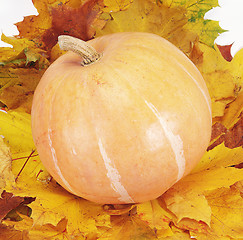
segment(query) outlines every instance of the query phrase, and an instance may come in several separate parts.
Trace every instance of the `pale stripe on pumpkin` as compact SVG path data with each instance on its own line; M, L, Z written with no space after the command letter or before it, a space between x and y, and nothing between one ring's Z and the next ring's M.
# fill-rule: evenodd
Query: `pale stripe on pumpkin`
M64 177L58 165L58 162L55 149L54 150L52 139L51 140L52 130L50 129L48 129L48 138L49 144L51 151L52 156L55 168L56 168L57 173L65 186L69 191L75 194L75 193L72 189L68 182L67 181Z
M171 145L171 147L174 153L176 162L178 167L178 170L177 181L181 179L185 171L185 159L183 146L183 142L180 136L173 133L168 125L159 112L152 103L148 103L145 99L146 106L147 105L154 114L159 121L160 124L164 132L166 137Z
M211 117L211 123L212 121L212 116L211 107L211 103L209 101L207 96L205 92L201 87L199 84L199 83L190 73L183 65L178 62L177 63L189 76L194 82L199 89L203 96L205 100L208 107L209 112Z
M108 156L101 140L100 138L98 141L99 150L104 161L105 166L107 171L107 176L109 179L111 183L111 186L114 191L120 195L121 196L117 199L120 201L126 203L134 203L133 199L130 197L127 191L121 182L121 177L115 165Z

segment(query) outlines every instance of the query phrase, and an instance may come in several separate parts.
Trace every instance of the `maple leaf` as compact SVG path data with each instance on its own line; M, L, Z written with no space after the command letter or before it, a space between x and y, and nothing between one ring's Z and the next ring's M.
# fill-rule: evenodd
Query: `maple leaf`
M16 211L24 213L25 212L27 216L30 213L25 211L27 208L27 211L31 209L27 207L27 204L29 204L35 200L35 198L27 197L12 196L14 195L5 191L3 191L1 195L0 204L0 220L4 219L4 218L8 219L12 219L15 221L19 221L23 219L16 213Z
M229 236L236 239L239 238L243 238L243 224L242 226L243 218L243 199L240 194L240 190L229 188L220 188L216 190L209 191L205 194L210 206L212 210L212 217L211 226L217 236L220 238L224 236Z
M34 2L39 14L38 16L33 16L25 17L24 21L16 24L22 38L25 37L29 39L32 39L39 44L42 48L49 50L55 45L56 45L58 36L64 34L69 35L85 40L89 40L94 36L95 32L95 26L103 27L104 21L98 19L102 5L102 1L98 0L88 0L83 3L79 2L79 4L72 4L75 2L71 2L71 4L63 4L69 1L62 1L49 3L48 1L40 3ZM72 6L76 6L75 8Z
M37 48L37 44L29 39L25 38L19 39L15 37L8 37L3 34L1 36L1 40L13 46L13 48L6 48L7 50L11 50L12 55L11 58L14 54L14 56L18 55L21 51L27 47L36 48ZM10 56L9 51L7 56L1 55L1 60L4 57L10 57L9 54ZM1 50L3 51L6 49L4 48Z
M12 155L12 159L13 157L14 159L13 154L20 153L25 153L31 151L35 148L35 147L31 133L31 119L30 114L23 112L7 111L4 110L0 111L0 124L1 126L0 131L0 135L4 136L6 141L10 147L10 148ZM2 149L4 149L3 146Z
M7 48L3 50L2 49L2 54L0 57L0 66L17 67L15 66L22 67L31 66L35 65L32 63L39 63L37 64L39 65L35 64L37 69L41 69L46 68L49 66L49 62L47 58L46 52L41 49L38 48L36 44L32 41L27 39L20 39L13 37L7 37L3 34L2 33L1 39L5 42L10 44L14 47L12 48Z
M232 127L239 121L242 116L243 108L243 91L241 91L235 100L229 105L228 105L224 115L222 119L221 118L221 122L226 128L230 128Z
M188 20L188 24L185 27L185 28L198 34L200 42L207 45L211 47L214 47L214 40L218 35L220 33L225 32L220 27L218 22L214 21L205 20L204 17L205 13L209 11L211 9L219 5L217 0L191 0L187 1L183 0L179 1L173 1L169 0L167 1L171 2L171 6L183 5L187 12L186 15Z
M184 27L187 23L187 19L185 15L186 11L183 7L176 7L172 8L164 5L154 3L153 1L147 0L135 0L131 3L126 5L125 11L121 11L117 12L117 5L115 4L109 6L110 12L110 20L108 20L104 28L100 29L102 30L97 29L96 36L98 36L116 32L125 32L134 31L149 32L154 33L163 37L170 41L181 49L186 53L190 52L191 48L191 42L195 41L198 36L194 33L184 29ZM106 12L106 8L104 8L103 12Z
M26 112L30 114L34 91L41 77L45 70L40 70L33 68L2 68L0 74L0 100L2 104L10 109L15 109L20 108Z
M113 12L117 12L122 11L128 9L133 1L134 0L105 0L103 1L104 5L103 11L107 13Z
M0 168L0 193L4 188L6 184L6 181L12 181L14 177L11 170L11 165L12 167L11 160L11 155L9 147L5 144L2 138L0 136L0 157L1 161Z
M227 61L231 61L233 58L231 54L231 48L233 44L229 44L231 45L225 45L223 46L217 45L218 48L225 60L226 59Z
M24 235L26 240L52 239L54 240L63 239L70 239L70 237L74 239L80 240L89 239L79 234L71 236L67 233L66 229L67 223L67 219L64 218L59 221L56 226L55 226L51 224L37 225L38 224L33 225L33 219L30 218L23 215L20 216L24 218L23 219L22 221L15 222L10 220L7 220L3 221L4 225L7 226L8 230L11 233L14 229L14 232L17 236L16 235L14 239L16 240L20 239L21 240L23 239L21 235Z
M205 191L217 189L221 187L228 187L238 181L242 179L241 170L233 168L216 168L214 169L201 171L198 173L191 174L180 181L167 191L162 197L166 204L167 208L177 216L177 222L185 218L189 218L198 221L202 221L210 227L211 217L211 210L206 198L204 194Z
M99 239L115 239L119 240L128 239L139 239L143 240L152 239L157 239L155 232L144 222L135 214L136 215L129 215L113 216L111 220L112 227L107 230L103 232Z
M199 163L198 164L193 170L192 172L199 172L206 169L211 168L213 168L217 166L221 166L225 167L240 164L242 161L243 150L242 147L231 149L225 147L224 143L221 143L221 144L217 146L211 150L206 152Z
M26 112L30 113L31 106L34 89L35 89L45 69L49 66L49 62L47 58L46 52L38 48L34 42L27 39L20 39L12 37L7 37L4 35L2 35L2 40L12 45L14 48L2 50L2 54L0 57L0 99L2 106L6 106L11 109L15 109L21 106Z
M52 9L52 25L43 35L42 40L45 44L47 48L51 48L57 43L57 39L59 35L63 35L64 34L76 37L85 40L89 40L94 36L95 30L93 25L95 25L94 21L97 19L97 16L101 10L97 7L99 0L95 1L88 1L80 7L76 9L73 9L65 5L61 5L57 7ZM101 20L97 23L100 24Z
M243 138L242 140L243 132L243 118L240 118L236 124L231 128L229 130L222 124L218 122L216 122L213 126L213 133L216 132L220 135L208 148L208 150L211 150L212 149L223 142L224 142L224 145L229 148L234 148L243 146Z
M13 209L15 208L25 200L23 199L25 198L17 196L15 198L12 193L8 193L5 191L4 190L1 194L0 203L0 220L2 220L7 214L9 212Z
M173 233L170 227L170 223L172 222L173 216L170 212L166 211L164 207L161 206L161 199L157 199L148 202L142 203L137 205L137 213L141 220L147 223L150 228L154 230L156 230L156 236L159 237L165 237L173 235Z
M0 240L8 240L12 239L19 240L25 239L28 240L27 235L28 237L28 235L27 231L22 232L17 230L13 227L9 227L4 224L0 223L0 230L1 234L0 236Z
M243 51L239 51L231 62L228 62L223 59L218 49L213 49L203 44L200 44L200 48L203 53L203 58L208 60L196 65L201 72L205 80L208 87L212 102L213 119L214 117L216 119L224 116L226 108L234 101L240 93L243 85L242 71L243 71L241 63L243 56Z

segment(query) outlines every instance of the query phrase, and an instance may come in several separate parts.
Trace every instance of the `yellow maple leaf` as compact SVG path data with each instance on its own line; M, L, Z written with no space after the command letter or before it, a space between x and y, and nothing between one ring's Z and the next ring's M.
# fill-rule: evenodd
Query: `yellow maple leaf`
M182 7L186 9L186 15L188 20L188 24L185 27L185 28L198 34L200 42L209 46L213 47L214 43L214 39L219 35L217 34L223 32L223 31L219 26L218 22L205 20L204 16L206 12L214 7L218 6L218 1L216 0L181 0L177 1L171 0L164 0L161 2L167 6L173 7L178 6L184 6Z
M111 220L112 227L103 232L101 236L97 239L103 240L107 240L114 239L118 240L131 239L138 239L145 240L149 239L154 240L152 239L157 239L155 232L144 222L136 215L122 215L120 216L113 216Z
M173 192L173 188L166 194L165 194L164 198L166 202L168 209L174 213L177 217L177 221L180 222L183 218L187 218L194 219L197 221L202 221L209 225L210 227L211 217L211 210L205 197L201 194L193 190L193 191L185 193L181 193L176 190L174 190L178 192Z
M207 60L196 65L202 73L208 87L212 102L213 118L218 117L224 116L226 105L234 101L237 97L243 85L243 80L242 75L243 69L241 64L243 57L243 51L240 51L232 61L230 62L225 61L218 50L213 49L201 44L200 47L203 52L203 58Z
M104 0L105 9L104 7L103 11L107 13L113 12L117 12L125 10L130 7L130 4L134 1L132 0Z
M157 200L154 200L143 203L137 205L137 213L141 220L148 223L148 224L151 228L152 229L156 229L157 237L165 237L174 235L169 225L173 216L167 211L163 208L161 206L159 202L159 199L155 199Z
M183 230L174 226L171 226L171 227L173 234L172 236L168 236L160 239L173 240L185 240L190 239L190 240L192 239L189 233L188 232L188 231Z
M15 158L12 165L13 171L16 177L16 184L12 185L10 183L6 189L19 196L29 196L36 197L36 200L30 204L32 211L32 216L34 223L38 225L51 224L56 226L62 218L68 218L67 229L70 234L75 234L78 232L85 234L94 232L98 232L97 226L103 226L110 227L110 216L103 209L101 205L95 204L81 198L75 196L69 193L65 190L52 179L46 171L38 157L38 156L31 157L26 164L26 160L29 157L23 158L23 152L19 158Z
M5 144L2 137L0 135L0 158L1 162L0 167L0 191L1 193L3 188L4 189L6 185L6 181L13 181L13 177L14 177L11 170L12 166L11 161L11 155L9 147Z
M205 191L213 190L218 189L222 187L228 187L232 185L236 182L242 180L242 170L230 167L226 168L220 167L222 168L216 168L209 170L205 170L198 173L192 174L189 175L180 181L167 191L162 197L165 202L168 209L176 215L178 222L185 218L189 218L198 221L204 221L209 227L211 224L211 219L212 215L210 206L204 194Z
M51 224L37 225L39 224L33 224L33 219L30 218L24 215L20 216L24 219L21 221L17 221L5 220L3 221L4 225L8 226L9 230L14 228L20 236L16 236L15 235L14 240L21 240L23 239L23 235L25 236L24 240L38 240L43 239L43 240L47 239L50 240L69 239L70 237L74 239L80 240L84 240L86 238L81 234L74 235L70 236L66 231L67 221L68 220L64 218L59 221L56 226L55 226ZM5 240L7 239L5 235Z
M215 233L220 240L224 236L228 236L234 239L243 238L243 199L240 194L240 190L229 188L220 188L216 190L208 191L205 195L211 207L212 211L212 217L211 226Z
M28 237L28 232L26 231L22 232L15 229L13 228L15 227L9 227L4 224L1 224L0 222L0 230L1 234L0 236L0 240L11 240L9 239L21 240L26 239L24 240L29 240Z
M12 153L13 154L21 152L28 152L35 148L34 143L32 138L31 127L31 123L30 114L28 114L23 112L7 111L3 110L1 111L0 112L0 126L1 124L0 134L4 136L6 141L9 145Z
M209 151L206 152L203 156L201 160L193 170L192 172L199 172L208 168L212 168L216 166L228 166L240 164L242 161L243 151L242 147L231 149L225 147L224 143L221 143L221 144L217 146L213 149Z
M189 232L190 238L195 238L201 240L203 240L204 238L203 237L207 236L209 240L210 239L214 239L214 240L218 239L214 237L218 237L216 236L211 229L207 224L201 221L198 221L187 218L183 218L180 222L175 223L175 226L180 229ZM228 240L227 236L226 239ZM204 239L206 240L207 238Z
M221 121L224 126L229 129L229 128L233 127L233 125L237 123L240 118L241 114L243 111L243 91L241 91L235 100L230 104L226 110L224 115Z
M144 32L149 32L154 33L163 37L167 39L187 53L191 51L191 42L196 41L197 35L183 28L186 23L187 25L187 19L185 15L186 10L184 8L180 7L171 8L161 4L157 4L153 1L149 0L135 0L129 4L125 11L121 11L117 12L117 4L110 4L110 12L111 18L101 30L97 29L96 36L98 36L116 32L127 32L131 31ZM106 13L106 8L104 10Z
M12 54L11 58L14 54L15 56L18 55L24 48L28 47L37 48L37 46L34 42L30 40L25 38L21 39L18 39L14 37L7 37L6 35L2 34L1 36L1 40L13 46L13 48L11 48ZM1 55L1 60L4 57L10 57L8 54L7 56ZM10 49L8 48L7 48L8 50ZM3 48L2 51L4 50Z
M78 232L85 234L94 232L98 232L97 226L103 226L110 227L110 216L103 209L101 205L95 204L81 198L75 196L69 193L56 183L47 173L37 156L30 159L23 170L22 169L26 161L26 158L20 158L13 161L13 171L17 177L16 185L7 187L6 189L19 196L27 196L25 195L36 197L36 200L30 204L32 211L32 217L34 221L34 224L40 225L49 224L56 226L62 218L68 218L67 229L70 234L75 234Z
M0 99L1 103L8 107L10 109L18 109L30 113L34 91L41 77L44 72L44 69L40 70L34 68L28 69L30 68L9 68L5 67L1 69L0 76Z

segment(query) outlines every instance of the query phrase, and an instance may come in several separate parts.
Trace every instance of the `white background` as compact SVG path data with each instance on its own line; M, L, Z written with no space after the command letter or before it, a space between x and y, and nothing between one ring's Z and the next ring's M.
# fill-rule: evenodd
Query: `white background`
M205 19L209 19L219 21L220 26L227 31L219 35L215 42L220 45L228 45L233 43L231 50L232 57L237 51L243 47L243 0L218 0L219 6L211 10L205 15ZM3 32L6 36L18 35L18 29L12 24L23 20L23 16L32 15L37 15L38 13L34 7L31 0L0 0L0 34ZM0 41L0 47L8 45Z

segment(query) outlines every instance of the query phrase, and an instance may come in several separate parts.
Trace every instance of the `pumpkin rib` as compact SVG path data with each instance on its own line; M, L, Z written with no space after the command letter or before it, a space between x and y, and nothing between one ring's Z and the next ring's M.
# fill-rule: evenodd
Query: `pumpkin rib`
M184 152L183 147L180 147L180 150L174 152L177 157L176 159L176 163L178 167L179 170L178 173L177 181L182 178L186 164L186 162L183 152ZM173 134L170 129L167 129L163 128L163 132L167 131L167 137L170 137L170 141L172 149L174 149L173 151L177 149L176 145L181 146L181 143L179 142L182 142L181 138L178 134L176 135ZM135 92L139 91L139 88L135 89L130 82L128 78L124 73L122 70L122 66L119 70L114 68L115 67L110 66L110 67L114 72L116 70L118 73L118 75L122 75L124 76L123 78L131 87ZM185 74L189 76L188 78L190 82L192 78L193 77L186 72L185 71L186 69L181 68L181 71L186 73ZM152 111L151 106L147 100L144 99L146 99L145 97L141 97L146 103L150 109ZM156 118L161 120L160 121L160 125L163 121L165 124L165 122L161 117L159 118L159 114L157 114ZM136 59L136 62L140 62L142 60L136 56L134 56L134 59ZM126 65L128 63L121 61L123 60L116 60L118 61L122 64ZM192 107L196 113L196 109L192 104ZM200 119L200 115L198 114L194 115L196 116ZM141 96L143 95L140 91L138 95ZM136 68L136 64L132 67ZM197 89L199 90L200 93L200 90L197 85ZM153 68L151 68L150 71L153 71ZM145 48L148 50L149 52L149 48ZM155 108L155 106L153 110L157 109ZM158 110L156 111L159 113ZM155 113L154 110L153 113Z
M57 179L55 180L60 180L65 186L69 184L68 183L63 176L57 164L56 151L53 146L52 136L52 132L51 128L45 129L47 130L41 131L36 137L36 131L33 131L33 125L32 126L33 137L36 146L41 145L46 143L47 146L46 146L50 153L50 155L54 160L50 162L50 166L46 165L47 169L51 174L54 171L58 172L53 174ZM41 99L36 100L36 104L37 106L33 109L32 107L32 118L39 118L46 114L45 109L45 105L47 101L48 103L48 98L53 99L53 96L51 96L51 92L45 90L51 88L52 82L48 81L43 87L43 92L44 92L41 97ZM43 124L43 122L49 122L49 121L51 117L50 115L48 120L47 118L42 120L41 124ZM47 78L46 77L47 73L46 72L43 76L43 80ZM36 93L41 86L41 85L39 84L36 90ZM42 156L42 152L39 152L40 158ZM40 126L37 126L36 129L40 129ZM51 112L49 108L48 115ZM40 95L38 95L38 98L40 98ZM32 119L32 123L33 124L33 122L34 123ZM68 185L67 187L69 190Z
M62 173L62 172L59 166L58 165L58 161L56 151L53 145L52 136L51 138L53 130L52 131L52 126L51 122L52 118L53 107L55 107L55 104L51 104L51 106L49 112L49 120L48 118L49 123L49 127L47 131L48 142L53 160L54 165L56 169L58 175L65 186L68 190L74 194L75 194L75 192L66 179ZM59 88L61 88L61 86L66 80L66 76L63 76L58 85L56 88L56 90L53 95L51 99L51 103L53 103Z
M159 112L153 104L148 102L145 99L145 103L154 114L160 123L161 126L165 134L165 135L169 141L172 149L174 153L176 162L178 169L177 181L179 181L183 176L185 172L186 159L185 159L183 146L183 142L179 134L175 135L166 123L162 117Z
M198 82L188 71L183 65L176 60L175 60L178 66L180 66L180 68L184 70L185 73L191 78L198 88L203 96L205 100L209 111L211 122L212 124L212 118L211 105L208 98L205 93L205 92L200 86Z
M110 180L112 189L121 196L117 199L120 201L126 203L135 203L134 201L128 193L124 186L123 185L120 180L121 179L121 175L120 175L118 170L115 165L113 161L113 163L107 154L105 149L101 140L101 138L99 138L98 143L99 149L102 157L104 161L105 166L107 171L107 176Z
M176 58L174 55L175 54L169 55L170 54L166 55L167 60L171 59L171 62L176 63L184 72L188 74L188 75L193 81L196 85L203 96L207 104L208 108L211 117L212 119L211 107L211 103L210 105L209 99L205 93L205 90L201 87L199 83L195 78L196 77L191 75L193 74L190 74L187 66L183 66L181 63L181 59ZM150 52L152 51L154 52L153 56L157 56L157 52L150 46L137 44L136 42L128 42L130 43L125 45L126 47L130 47L134 49L136 46L139 50L140 49L146 50ZM194 68L194 71L196 71L200 73L199 71L194 65L188 57L183 53L176 47L169 42L167 42L167 44L172 46L174 49L178 51L181 56L182 54L181 58L183 57L187 58L188 66L191 65L190 67Z
M166 56L167 60L170 59L174 61L172 62L178 65L182 72L184 72L188 77L188 79L192 79L195 84L199 92L203 97L207 106L210 116L210 120L212 124L212 118L211 105L210 98L208 98L205 90L203 90L203 89L192 74L188 71L188 69L181 64L180 61L173 56ZM136 56L132 57L137 60L135 61L138 62L143 60L141 59ZM143 50L146 50L151 52L150 48L141 46L143 47ZM191 103L191 106L195 112L195 114L197 109ZM194 66L193 66L196 71L200 73L198 69ZM190 64L194 64L189 60L191 59L188 59L188 63ZM149 71L155 71L151 65L151 70ZM183 54L185 53L180 53L185 57L187 57ZM200 115L198 114L195 115L198 116L200 119ZM131 43L129 46L133 46ZM156 55L156 52L154 52L154 55ZM175 46L173 47L177 49ZM137 70L139 71L139 67ZM137 46L138 48L140 47L138 46ZM135 67L137 66L132 66ZM174 88L173 84L172 85ZM121 62L122 64L122 61Z
M90 103L90 99L92 98L92 91L94 90L90 84L91 81L90 76L88 73L87 75L85 71L83 71L79 74L82 75L82 87L86 87L84 91L88 92L88 99L84 99L84 105L90 106L89 107L89 112L84 113L87 118L88 115L87 122L88 120L91 124L91 128L93 129L91 136L92 135L96 136L95 126L94 124L95 120L95 116L90 116L93 115L88 113L91 112L95 112L92 110L92 103ZM97 172L101 171L101 169L96 168L95 165L90 166L86 164L82 164L82 166L76 166L76 167L80 172L82 177L83 177L88 181L93 181L94 179L94 183L97 187L99 184L94 176L96 176ZM77 190L79 194L75 194L77 195L87 197L92 199L96 196L95 195L87 193L87 190L83 190L87 187L85 183L85 188L80 188L83 184L82 180L81 182L76 182L74 183L78 190ZM65 145L72 149L72 153L74 148L73 145L77 147L77 143L71 140L71 136L69 134L67 138L64 136L64 138L68 143ZM70 102L76 101L75 100L75 95L71 95L73 96L70 96ZM65 83L72 86L72 82L67 82ZM69 164L75 167L75 166L72 161ZM109 196L110 199L114 198L115 199L117 198L113 196ZM90 161L89 157L84 161ZM71 79L76 79L77 76L76 76ZM71 182L72 182L70 177L72 177L72 175L69 176ZM79 77L78 79L78 83L80 81ZM94 177L90 178L90 176L91 175ZM82 68L84 67L80 66L78 67ZM65 88L65 84L63 88L64 90ZM68 113L65 114L68 115ZM86 167L89 166L89 168ZM72 127L72 122L71 125ZM71 159L73 158L68 158Z
M123 184L122 183L121 178L122 178L118 170L114 161L109 157L107 152L102 141L102 138L100 137L101 133L99 133L99 126L97 126L97 115L93 114L91 114L91 122L93 126L94 132L96 136L97 143L100 154L104 164L105 168L107 171L106 177L108 178L110 182L110 186L119 197L116 197L120 202L125 203L134 203L134 201L127 191ZM104 104L101 104L102 100L100 96L100 94L96 93L97 97L99 100L99 106L101 106L103 112L104 110ZM91 107L90 109L91 113L95 112ZM92 74L88 76L88 77L92 78ZM90 100L92 99L92 94L91 96L90 94ZM88 85L90 90L91 86L92 85ZM88 79L88 81L92 81L92 79ZM114 197L110 196L108 197L112 198ZM92 101L90 105L92 105ZM98 89L97 92L99 92Z
M133 96L136 91L136 95L141 99L141 102L144 102L144 100L141 96L141 94L132 87L129 80L127 78L122 72L118 72L117 69L113 68L112 68L107 62L103 68L103 69L105 68L109 69L109 74L112 76L119 75L117 76L122 75L122 79L119 81L124 81L125 78L126 80L125 79L126 84L127 85L122 87L126 87L130 86L130 88L133 92ZM103 102L103 98L100 94L98 97L96 96L99 101L97 104L98 104L102 107L97 108L102 110L100 111L103 112L104 112L103 107L103 103L101 106L100 103ZM151 186L152 184L157 182L159 180L154 180L148 183L151 189ZM104 103L106 104L106 105L110 103L108 102ZM162 194L161 193L156 196L157 197ZM98 134L96 135L102 135L102 133ZM170 186L171 186L171 182L170 184L166 183ZM126 175L126 177L130 176L131 175ZM96 101L94 102L98 101L94 99L93 101ZM124 177L122 174L121 178ZM144 106L146 106L145 103L144 104ZM176 176L174 179L176 180ZM114 72L114 74L111 73ZM97 90L98 92L100 91L98 90ZM109 131L108 128L107 131ZM114 76L113 78L115 79ZM117 82L116 80L115 82ZM105 98L106 100L106 97ZM114 160L115 162L115 159ZM122 165L122 162L121 163Z
M185 171L186 160L184 155L183 144L181 137L179 135L175 135L171 130L162 117L159 112L153 104L147 101L143 95L139 90L140 89L135 89L127 78L122 71L118 71L118 70L113 68L112 71L116 71L118 74L123 76L123 78L134 92L139 93L136 95L140 96L141 100L143 101L152 112L155 116L156 118L159 122L162 128L162 130L166 137L175 156L175 164L176 162L178 168L178 172L176 181L180 180L182 177Z

